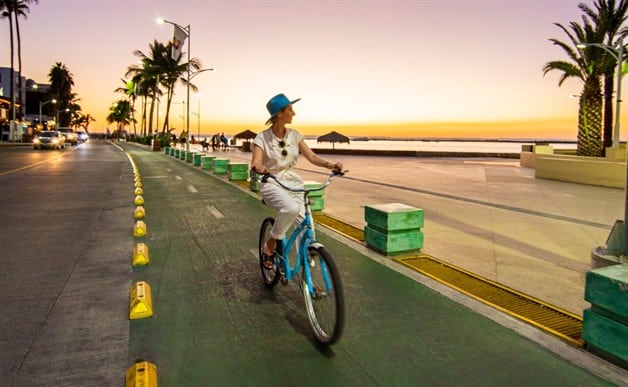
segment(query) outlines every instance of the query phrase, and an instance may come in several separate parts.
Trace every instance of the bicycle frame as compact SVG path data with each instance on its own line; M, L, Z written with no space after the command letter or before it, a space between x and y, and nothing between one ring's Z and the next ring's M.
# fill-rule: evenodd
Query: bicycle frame
M272 175L265 176L265 178L272 178L284 189L294 192L302 192L304 195L305 216L303 221L297 225L287 240L285 239L281 240L283 253L279 258L282 264L286 281L290 281L292 277L299 273L303 266L306 281L309 293L313 296L315 295L311 277L310 266L308 260L308 247L314 244L320 244L316 241L314 225L308 199L309 192L324 189L329 185L332 177L343 173L332 172L327 181L319 187L311 189L293 189L285 186ZM328 294L335 290L331 288L331 283L324 261L321 261L321 269ZM301 235L297 252L297 258L294 267L290 267L289 256L291 249L298 239Z

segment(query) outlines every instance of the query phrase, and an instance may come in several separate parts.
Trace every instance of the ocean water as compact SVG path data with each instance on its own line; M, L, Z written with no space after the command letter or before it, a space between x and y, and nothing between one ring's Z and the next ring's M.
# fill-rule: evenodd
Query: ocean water
M382 140L352 141L348 144L344 143L337 143L333 144L324 142L317 143L316 139L305 139L306 143L312 148L331 149L332 147L336 149L373 150L392 150L415 151L464 152L510 153L520 153L523 145L527 145L534 144L534 141L491 141L437 140ZM576 149L576 143L574 142L548 142L556 149Z
M317 142L316 137L305 136L305 140L310 148L327 149L374 150L424 151L439 152L474 152L497 153L520 153L523 145L530 145L541 142L550 144L556 149L576 149L576 142L571 140L550 140L545 141L529 139L531 140L507 139L500 140L482 139L474 139L470 140L464 139L386 139L352 140L349 144L345 143L339 143ZM209 140L212 136L201 134L200 139L206 138ZM235 144L241 145L244 140L238 139Z

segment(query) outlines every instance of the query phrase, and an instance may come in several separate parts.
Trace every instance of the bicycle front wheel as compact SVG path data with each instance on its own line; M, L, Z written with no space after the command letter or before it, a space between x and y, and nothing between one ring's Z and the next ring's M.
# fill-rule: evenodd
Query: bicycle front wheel
M340 338L344 325L344 301L343 288L338 270L330 253L323 246L309 246L308 251L308 262L312 283L312 293L303 274L302 278L302 287L307 315L315 337L320 343L328 345L335 343Z
M263 249L264 245L266 241L270 237L270 233L272 228L274 224L274 218L268 216L262 223L260 228L260 232L258 246L259 261L262 277L265 285L269 288L273 288L278 282L280 278L279 263L277 262L274 263L272 269L269 269L264 266Z

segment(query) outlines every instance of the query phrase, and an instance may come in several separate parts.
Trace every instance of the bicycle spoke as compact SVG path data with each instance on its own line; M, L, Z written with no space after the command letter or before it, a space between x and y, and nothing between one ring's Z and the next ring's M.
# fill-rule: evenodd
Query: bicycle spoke
M317 248L310 248L309 252L311 260L315 263L309 265L310 277L311 277L312 293L307 284L307 280L303 278L303 293L309 320L314 332L315 336L321 343L328 344L332 344L338 340L342 332L344 321L344 301L342 291L342 287L339 275L331 256L322 246Z

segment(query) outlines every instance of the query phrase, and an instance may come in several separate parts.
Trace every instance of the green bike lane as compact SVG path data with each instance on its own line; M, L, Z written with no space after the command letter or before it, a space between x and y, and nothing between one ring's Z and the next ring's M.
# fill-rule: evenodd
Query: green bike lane
M189 164L160 153L123 145L138 166L144 188L147 236L135 240L148 244L151 264L133 269L133 281L145 281L152 287L153 317L131 321L129 359L144 359L157 364L159 384L169 386L239 385L323 385L327 386L368 385L466 385L470 386L517 385L553 386L558 385L612 385L568 362L534 342L368 257L349 245L318 231L318 238L332 253L339 267L345 290L346 318L344 334L338 343L328 349L318 345L311 334L297 282L267 290L263 285L255 252L260 224L264 217L273 215L273 211L261 204L259 198L245 192L239 187Z

